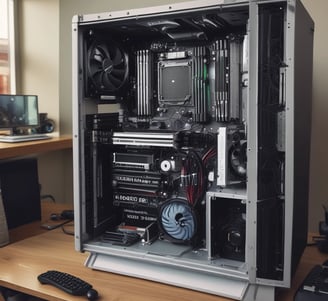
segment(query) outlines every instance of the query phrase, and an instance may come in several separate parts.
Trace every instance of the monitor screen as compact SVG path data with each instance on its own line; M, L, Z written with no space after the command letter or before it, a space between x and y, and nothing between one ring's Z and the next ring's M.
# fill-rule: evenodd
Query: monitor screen
M8 95L0 94L0 128L6 128L33 127L38 126L39 122L38 105L38 97L35 95Z

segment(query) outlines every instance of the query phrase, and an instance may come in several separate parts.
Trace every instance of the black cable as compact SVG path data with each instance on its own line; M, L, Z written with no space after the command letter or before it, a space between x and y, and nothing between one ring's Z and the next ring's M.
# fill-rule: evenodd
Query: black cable
M73 229L73 231L70 231L65 228L69 227L74 227L74 224L75 223L68 224L67 222L65 225L64 223L61 227L62 231L66 234L68 235L72 235L73 237L74 233L74 228Z
M50 194L44 194L46 195L42 195L40 196L41 200L49 198L50 199L55 203L56 201L54 197L55 196L53 196Z

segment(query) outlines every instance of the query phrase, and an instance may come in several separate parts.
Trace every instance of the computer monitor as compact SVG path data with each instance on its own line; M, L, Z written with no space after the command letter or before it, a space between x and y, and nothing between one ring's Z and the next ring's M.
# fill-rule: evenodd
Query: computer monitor
M35 95L16 95L0 94L0 129L8 129L12 131L12 135L16 132L18 128L30 128L37 127L39 124L38 101L38 97Z

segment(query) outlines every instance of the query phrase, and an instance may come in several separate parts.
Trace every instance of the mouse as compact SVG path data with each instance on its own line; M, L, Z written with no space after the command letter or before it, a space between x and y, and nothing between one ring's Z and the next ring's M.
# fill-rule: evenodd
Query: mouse
M51 220L56 221L63 219L62 218L60 214L55 213L51 213L50 218Z
M95 289L92 289L88 290L88 291L86 295L88 299L88 300L93 301L97 299L98 297L98 293Z

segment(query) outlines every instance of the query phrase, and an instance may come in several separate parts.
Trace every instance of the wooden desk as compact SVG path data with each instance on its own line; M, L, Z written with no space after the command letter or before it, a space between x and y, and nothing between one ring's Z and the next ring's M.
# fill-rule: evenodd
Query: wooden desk
M99 301L187 301L195 300L204 301L228 301L229 299L154 282L89 269L83 266L88 254L75 251L73 237L65 234L59 229L48 231L43 229L39 226L48 219L51 213L58 213L65 209L71 209L72 205L42 202L42 221L36 222L10 230L11 243L5 247L0 248L0 285L51 301L69 301L86 300L86 297L75 297L67 294L51 286L38 284L37 276L41 273L50 269L56 269L73 274L91 283L100 295ZM276 301L292 301L297 289L309 271L315 264L319 264L328 259L328 254L320 253L315 245L306 248L293 280L291 289L278 289Z
M82 254L74 250L73 237L64 234L59 228L40 235L23 240L0 249L0 285L4 286L42 298L51 301L87 300L85 297L77 297L71 296L57 289L47 285L40 285L37 279L37 275L49 269L55 269L67 272L78 276L91 283L100 295L99 301L178 301L188 301L192 300L213 301L221 301L226 299L184 289L144 280L89 269L84 266L84 262L87 258L87 254Z
M72 148L72 137L68 135L66 136L54 137L50 139L44 140L38 140L26 142L8 143L0 142L0 159L6 159L19 157L34 154L66 149Z
M51 301L69 301L86 300L86 297L77 297L71 296L51 286L38 284L37 276L41 273L50 269L55 269L67 272L77 276L91 283L100 295L99 301L177 301L189 301L193 300L210 301L227 301L228 299L185 289L130 277L104 272L92 270L83 266L88 254L83 254L74 250L74 246L73 237L65 234L59 228L9 245L0 249L0 285ZM316 247L308 247L305 251L299 266L291 289L282 289L277 292L276 301L292 301L297 288L306 275L315 264L321 263L328 258L328 255L319 253Z

